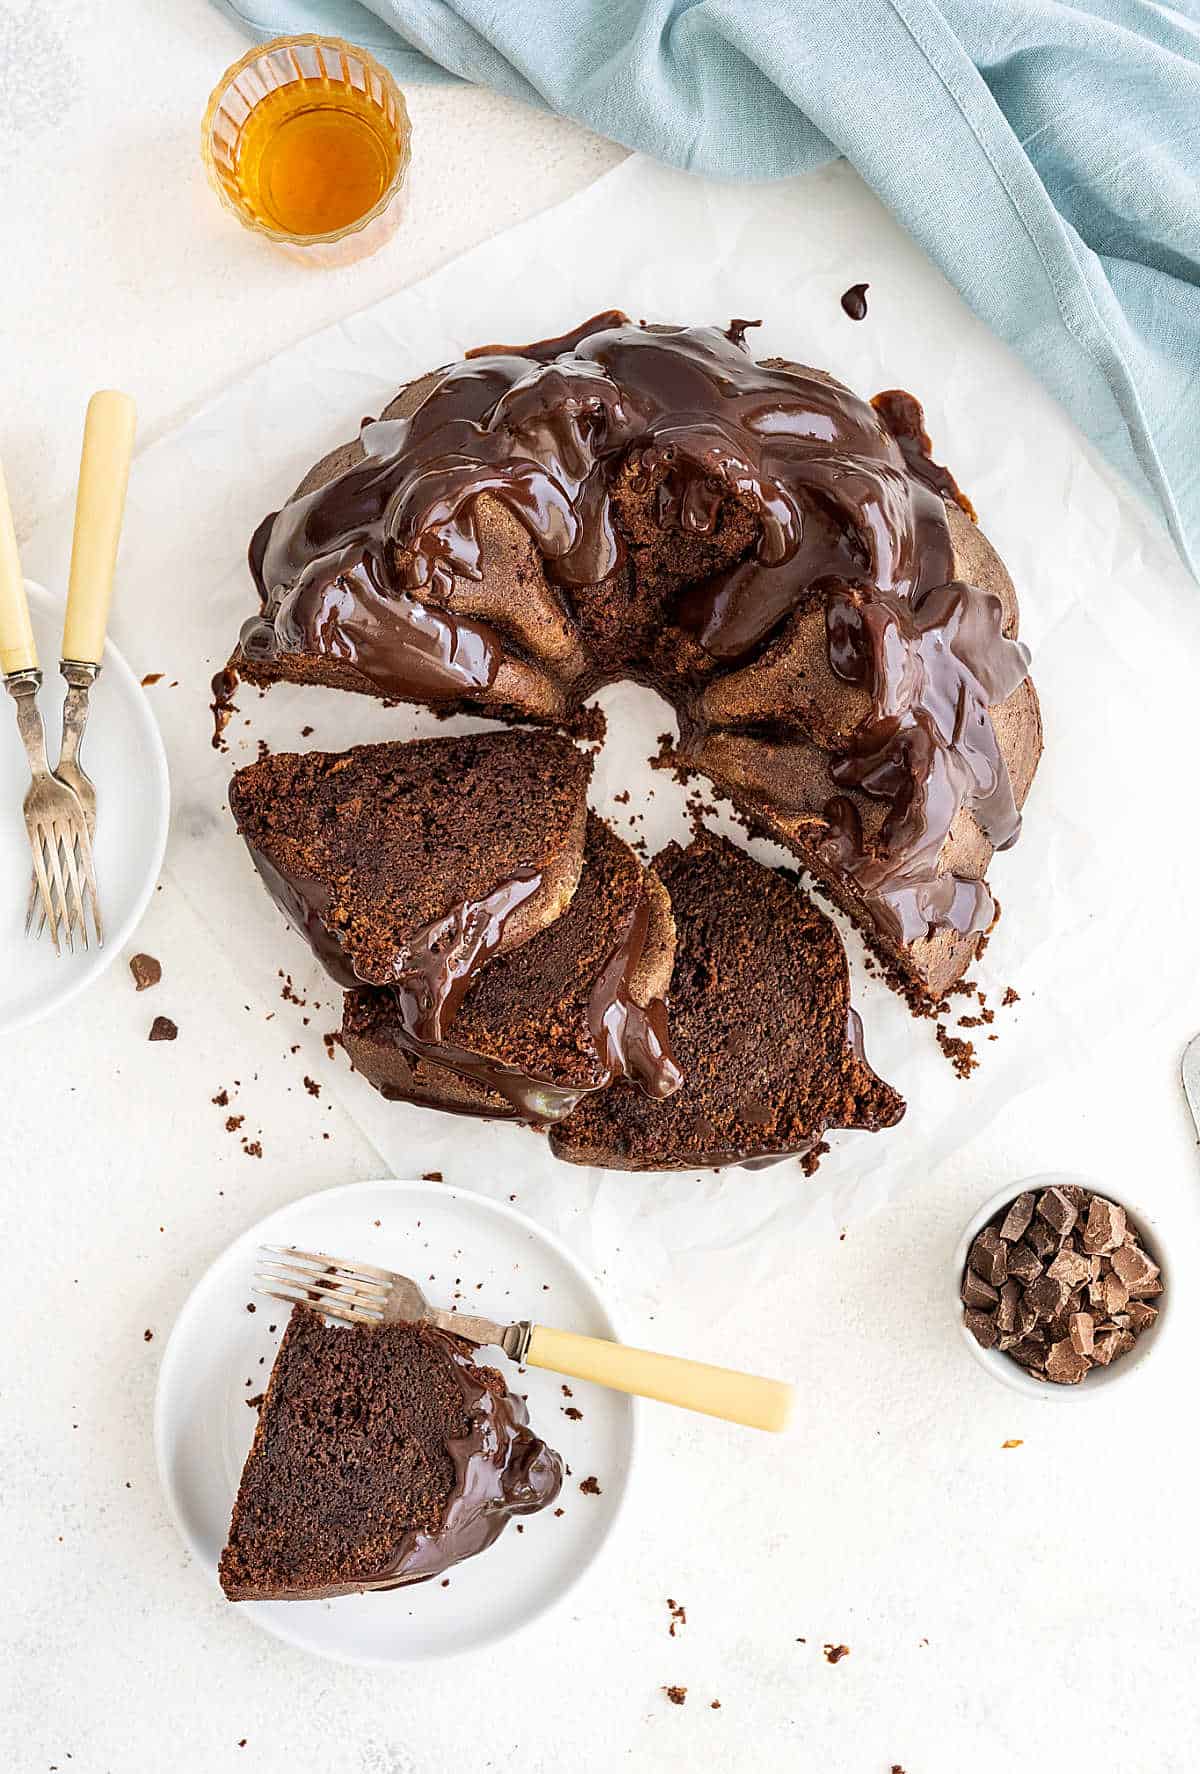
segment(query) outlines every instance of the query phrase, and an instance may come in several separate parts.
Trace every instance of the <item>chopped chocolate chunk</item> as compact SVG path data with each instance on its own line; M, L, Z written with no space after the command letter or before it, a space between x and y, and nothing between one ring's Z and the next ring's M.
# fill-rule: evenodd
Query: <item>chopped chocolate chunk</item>
M1063 1184L1047 1190L1037 1199L1032 1220L1027 1217L1033 1194L1028 1191L999 1211L974 1241L961 1283L965 1325L984 1349L998 1348L1040 1381L1079 1385L1093 1365L1106 1366L1133 1347L1137 1336L1154 1325L1158 1311L1145 1300L1163 1290L1158 1266L1142 1247L1124 1209L1076 1184ZM1004 1253L1007 1277L993 1284L997 1250ZM1003 1236L1006 1227L1020 1236L1010 1240Z
M1069 1296L1069 1291L1065 1283L1047 1274L1040 1277L1026 1288L1023 1298L1025 1304L1035 1312L1039 1321L1051 1319L1061 1312Z
M1114 1273L1125 1285L1131 1298L1158 1291L1155 1285L1159 1274L1158 1266L1139 1247L1123 1244L1113 1252L1111 1260Z
M971 1249L969 1266L972 1271L996 1289L1007 1280L1007 1248L1003 1242L997 1229L993 1226L986 1226L977 1236Z
M1090 1363L1087 1357L1077 1352L1070 1339L1063 1339L1052 1344L1046 1359L1046 1377L1053 1381L1062 1384L1076 1384L1082 1381L1089 1369Z
M1078 1217L1078 1208L1063 1187L1054 1187L1045 1191L1038 1199L1036 1209L1037 1217L1044 1221L1062 1241L1074 1226Z
M1036 1254L1025 1242L1011 1246L1008 1253L1007 1264L1009 1277L1027 1285L1038 1278L1043 1272L1043 1264Z
M1129 1302L1128 1316L1129 1327L1135 1334L1140 1335L1154 1324L1158 1316L1158 1309L1139 1299L1134 1299Z
M964 1271L961 1288L961 1296L965 1304L970 1308L984 1310L994 1307L1001 1297L997 1289L975 1272L971 1267Z
M1042 1220L1035 1218L1024 1235L1025 1241L1043 1262L1049 1259L1059 1248L1059 1240L1051 1228Z
M1130 1330L1113 1329L1101 1333L1095 1340L1093 1359L1100 1366L1108 1366L1113 1360L1126 1353L1133 1347L1136 1339Z
M1017 1317L1020 1298L1020 1290L1016 1281L1008 1280L1000 1290L998 1307L995 1316L996 1325L999 1331L1006 1334L1013 1333L1017 1326Z
M1110 1253L1123 1243L1127 1229L1127 1217L1123 1208L1096 1195L1091 1201L1082 1240L1084 1251L1095 1254Z
M964 1314L964 1323L981 1347L987 1350L994 1347L998 1339L998 1334L994 1317L983 1311L969 1308Z
M1124 1280L1115 1271L1103 1275L1100 1284L1101 1299L1103 1310L1110 1316L1124 1311L1129 1301L1129 1290Z
M1019 1195L1010 1205L999 1228L999 1236L1007 1242L1013 1243L1022 1238L1033 1218L1035 1207L1035 1197L1032 1191L1026 1191Z
M1046 1272L1048 1276L1062 1281L1071 1289L1091 1280L1091 1260L1079 1252L1069 1241L1049 1264Z
M153 1042L162 1041L173 1041L177 1038L178 1032L177 1025L168 1017L160 1015L154 1018L149 1032L148 1039Z
M130 970L137 991L141 992L158 984L162 976L161 963L154 957L148 954L139 952L131 957L129 963Z

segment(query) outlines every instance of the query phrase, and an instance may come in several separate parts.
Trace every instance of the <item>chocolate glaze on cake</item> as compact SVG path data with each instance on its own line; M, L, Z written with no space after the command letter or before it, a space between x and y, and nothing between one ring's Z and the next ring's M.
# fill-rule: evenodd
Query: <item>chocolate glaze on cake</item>
M590 760L567 740L547 734L501 733L357 747L346 753L273 754L235 773L229 803L256 867L275 901L340 985L386 984L403 992L413 1036L437 1043L478 971L493 957L519 945L556 918L574 893L582 862Z
M704 831L686 849L669 844L653 865L670 893L678 938L670 993L672 1036L684 1081L677 1094L653 1103L619 1080L607 1091L586 1101L549 1134L553 1153L568 1162L631 1170L686 1169L737 1162L752 1165L791 1155L814 1167L828 1128L887 1128L902 1118L904 1102L864 1061L859 1020L850 1005L848 967L840 937L831 922L787 879L724 840Z
M413 1033L412 1007L404 990L356 991L346 997L341 1039L356 1067L386 1096L465 1113L550 1122L569 1114L584 1096L604 1088L616 1075L631 1077L648 1096L663 1097L679 1087L680 1073L673 1057L664 1000L674 960L674 931L668 899L660 881L643 869L631 850L597 816L589 815L582 876L568 909L546 930L484 971L462 1002L448 1034L439 1042L423 1041Z
M1040 726L1010 584L948 472L932 461L918 402L894 390L869 405L823 372L776 360L754 363L745 347L746 321L719 328L637 327L609 311L561 338L523 347L491 346L410 386L380 420L312 472L296 496L257 530L250 556L263 607L245 626L233 665L260 684L287 676L443 705L569 723L599 684L628 676L651 684L672 700L681 719L680 759L706 773L808 865L914 981L936 997L965 970L996 910L983 877L993 849L1012 842L1040 748Z
M499 1372L474 1364L467 1344L428 1325L331 1327L305 1307L297 1306L277 1356L235 1503L228 1542L220 1562L220 1581L228 1599L316 1599L428 1580L492 1545L511 1516L533 1513L553 1502L562 1483L562 1461L530 1431L523 1402L509 1393Z

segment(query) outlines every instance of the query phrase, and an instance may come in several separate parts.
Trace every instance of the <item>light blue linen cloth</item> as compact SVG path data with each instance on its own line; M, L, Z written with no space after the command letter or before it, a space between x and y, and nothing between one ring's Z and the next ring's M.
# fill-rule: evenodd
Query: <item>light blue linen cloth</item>
M985 321L1016 349L1106 455L1155 499L1185 560L1200 578L1200 0L1184 11L1140 0L372 0L215 0L259 38L311 29L342 35L375 52L403 83L459 77L563 113L612 139L688 170L724 178L769 179L802 172L843 154Z

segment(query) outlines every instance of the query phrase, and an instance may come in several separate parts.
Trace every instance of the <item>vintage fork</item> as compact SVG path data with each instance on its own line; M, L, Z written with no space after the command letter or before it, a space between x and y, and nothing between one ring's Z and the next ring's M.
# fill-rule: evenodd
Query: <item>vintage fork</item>
M60 753L54 774L76 793L86 819L89 837L94 840L96 817L96 792L80 761L80 749L88 717L91 687L100 673L136 423L136 409L131 397L111 389L92 394L86 414L78 485L60 670L68 686L63 708ZM26 919L27 933L39 902L36 880L31 883ZM98 940L102 945L103 935L98 899L93 895L92 909Z
M306 1305L319 1315L353 1325L383 1325L401 1321L429 1323L476 1345L497 1346L515 1363L547 1370L776 1433L786 1428L794 1390L785 1383L630 1347L525 1321L505 1325L477 1315L433 1308L416 1281L387 1270L288 1247L260 1247L255 1290L285 1303Z
M56 953L61 953L60 927L72 952L77 927L85 949L88 945L85 888L95 916L96 892L90 837L82 807L73 791L50 772L46 754L44 728L36 702L41 676L5 481L0 469L0 673L16 705L17 724L29 762L31 782L23 808L44 924L48 924Z

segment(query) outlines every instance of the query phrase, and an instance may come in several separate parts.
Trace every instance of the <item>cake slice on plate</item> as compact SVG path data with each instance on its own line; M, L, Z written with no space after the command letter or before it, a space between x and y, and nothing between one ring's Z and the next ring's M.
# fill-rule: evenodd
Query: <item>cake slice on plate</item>
M394 984L402 978L415 1008L415 1033L436 1042L474 977L490 959L519 946L560 916L574 893L582 865L590 759L567 739L552 735L509 732L359 746L345 753L273 754L235 773L230 794L230 807L256 867L274 900L340 985Z
M846 957L837 929L783 874L765 867L723 839L703 831L686 849L671 843L653 865L670 895L676 930L676 954L670 990L672 1039L684 1082L671 1098L653 1102L621 1080L581 1105L549 1133L553 1153L565 1161L614 1169L669 1170L799 1157L810 1170L825 1147L821 1138L829 1128L884 1129L901 1119L905 1104L896 1091L877 1077L863 1057L859 1020L851 1007Z
M404 987L347 993L341 1038L356 1068L387 1096L465 1113L550 1123L570 1113L585 1096L605 1087L615 1075L630 1076L650 1097L663 1097L678 1087L680 1075L671 1051L664 1000L674 963L675 939L669 900L661 882L598 817L589 814L582 876L567 910L537 936L486 968L465 997L441 1042L423 1041L413 1033L413 1006Z
M495 1370L474 1364L467 1344L426 1324L331 1327L305 1306L296 1306L279 1350L242 1476L219 1572L222 1589L230 1600L318 1599L426 1580L491 1546L512 1516L534 1513L554 1501L562 1482L562 1461L528 1427L526 1409Z

